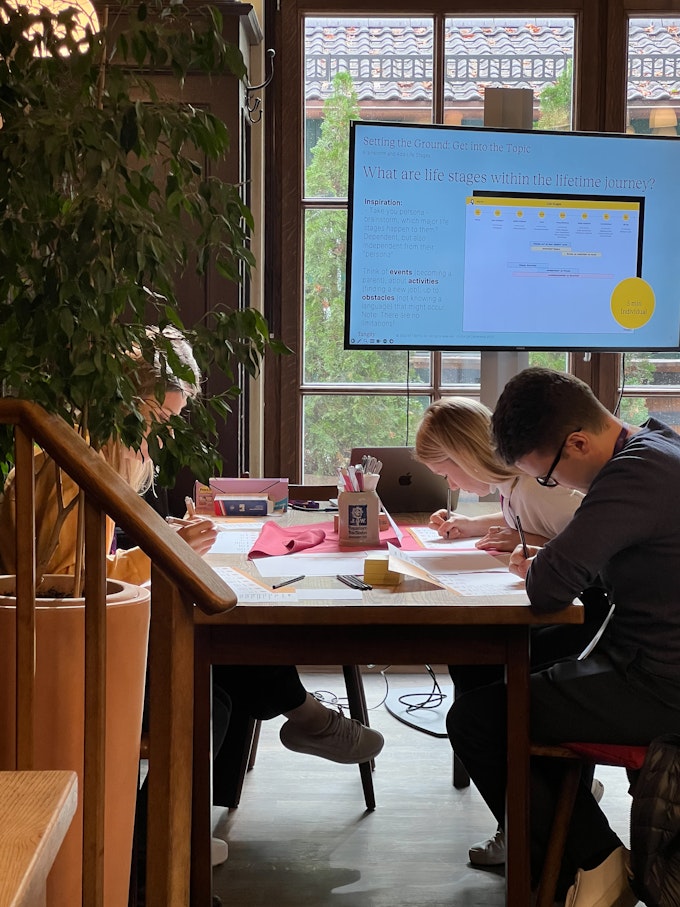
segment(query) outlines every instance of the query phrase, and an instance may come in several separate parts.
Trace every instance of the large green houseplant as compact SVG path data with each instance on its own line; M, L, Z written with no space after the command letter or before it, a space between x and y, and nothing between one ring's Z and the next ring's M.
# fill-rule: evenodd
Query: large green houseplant
M29 399L56 413L98 450L111 438L138 449L146 426L130 373L128 352L139 347L149 362L162 361L178 376L190 379L161 332L147 332L148 325L172 326L189 340L203 374L226 374L226 392L196 398L186 419L178 416L154 425L147 440L162 484L171 484L178 469L185 465L204 481L220 467L216 444L218 423L229 413L229 400L239 392L239 374L256 375L265 350L284 351L284 346L270 339L266 322L257 311L217 307L198 323L185 324L176 286L188 267L217 280L236 281L253 262L247 239L253 221L238 188L213 176L212 165L228 152L229 138L224 123L208 111L178 101L184 79L193 71L243 78L245 65L238 50L223 40L219 12L174 4L119 4L98 27L83 31L72 12L37 12L0 0L0 395ZM113 790L123 862L105 862L106 907L127 902L126 861L129 868L144 667L131 671L132 650L145 654L149 611L130 605L134 631L116 619L119 606L107 606L107 793ZM49 738L72 743L68 764L80 771L84 695L77 679L65 690L72 672L64 665L82 666L82 618L77 630L67 620L76 607L43 606L36 620L36 724L42 729L73 701L75 710ZM79 904L80 843L77 837L63 875L50 874L50 903ZM12 433L0 426L0 473L12 466ZM57 756L35 736L34 767L54 767ZM120 694L126 740L114 720L109 691ZM153 76L176 79L170 99L157 95ZM13 629L2 625L3 663L11 663ZM3 683L8 715L13 715L13 669ZM57 631L66 637L64 653L53 670L43 665L58 651ZM111 853L113 810L106 810L106 861ZM124 762L126 783L110 780ZM125 758L109 752L109 742L125 748Z
M241 199L240 188L210 175L210 165L228 152L229 138L224 122L206 110L157 95L152 76L160 71L175 78L178 98L185 78L192 71L243 77L246 70L239 50L222 39L220 14L215 8L187 8L177 2L122 4L97 28L82 30L72 10L36 13L0 0L0 391L31 400L60 415L97 449L110 437L136 448L145 429L125 360L129 350L139 344L150 362L159 350L171 369L182 372L162 334L147 335L147 324L173 325L189 339L203 373L220 371L228 377L226 392L197 398L187 419L176 417L153 428L148 443L162 484L170 484L182 465L204 480L221 466L215 445L217 421L227 417L230 398L239 392L239 370L255 376L266 348L282 353L286 347L271 338L260 312L217 307L198 324L184 324L175 288L179 277L188 267L217 279L236 280L253 263L247 240L253 217ZM0 445L0 467L11 463L11 438L4 436Z

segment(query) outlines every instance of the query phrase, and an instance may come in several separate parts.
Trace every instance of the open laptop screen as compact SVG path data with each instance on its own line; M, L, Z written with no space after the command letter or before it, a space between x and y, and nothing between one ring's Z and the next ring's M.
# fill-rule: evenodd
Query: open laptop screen
M378 494L385 507L390 513L433 512L447 505L447 484L445 478L435 474L425 465L414 459L412 447L358 447L352 449L350 461L352 465L360 464L364 455L373 456L383 463L377 489ZM453 495L453 507L457 500L458 492Z

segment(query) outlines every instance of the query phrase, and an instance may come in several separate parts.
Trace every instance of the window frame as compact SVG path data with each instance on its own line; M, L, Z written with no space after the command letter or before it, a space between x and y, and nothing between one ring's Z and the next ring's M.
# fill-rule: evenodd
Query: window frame
M265 311L272 329L295 353L289 357L268 357L265 369L265 469L268 474L286 475L299 482L302 468L302 415L304 390L312 390L316 394L334 394L335 386L303 386L302 361L303 239L305 204L303 196L304 176L304 16L365 16L371 12L380 17L433 16L435 31L434 73L443 72L443 30L446 17L518 16L575 17L574 74L574 129L586 131L620 131L625 117L626 56L624 19L608 0L573 0L569 3L552 0L531 0L518 9L510 3L494 0L473 11L471 2L433 0L426 9L402 0L375 0L369 5L357 2L340 4L326 0L287 0L277 10L275 0L266 0L267 45L276 47L275 99L268 119L266 192L267 204ZM612 353L571 356L571 370L589 383L605 405L614 406L617 397L620 356ZM434 353L431 385L418 385L417 392L436 399L441 378L440 354ZM444 104L442 79L435 79L433 105L435 118L441 122ZM394 387L362 387L356 392L366 394L394 394ZM612 100L610 89L618 84L622 100ZM618 71L607 65L609 59L618 61Z

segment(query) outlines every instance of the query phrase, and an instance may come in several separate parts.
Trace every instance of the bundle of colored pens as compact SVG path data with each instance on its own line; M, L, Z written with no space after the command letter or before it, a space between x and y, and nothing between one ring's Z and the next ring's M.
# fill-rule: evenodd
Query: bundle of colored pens
M339 483L339 488L348 492L354 492L375 491L379 478L379 473L382 463L372 457L364 457L361 464L345 467L337 467L337 472ZM372 468L367 468L367 466L372 466Z

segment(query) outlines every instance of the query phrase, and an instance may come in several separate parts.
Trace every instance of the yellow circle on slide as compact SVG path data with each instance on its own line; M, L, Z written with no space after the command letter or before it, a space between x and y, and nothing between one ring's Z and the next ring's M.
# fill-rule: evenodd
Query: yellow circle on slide
M636 277L631 277L623 280L615 287L611 295L610 304L613 317L621 326L627 329L635 329L644 326L652 317L655 307L655 297L651 286L643 279Z

